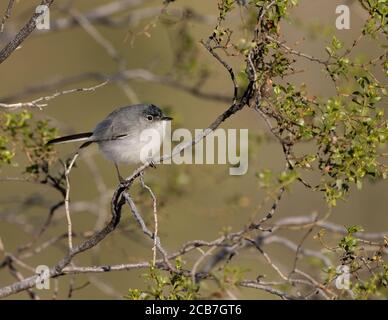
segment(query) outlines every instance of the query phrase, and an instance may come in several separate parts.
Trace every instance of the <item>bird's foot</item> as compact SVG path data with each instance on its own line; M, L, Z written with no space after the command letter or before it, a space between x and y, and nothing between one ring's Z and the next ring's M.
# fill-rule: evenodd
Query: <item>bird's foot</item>
M155 169L156 169L156 162L155 164L154 160L149 160L149 166Z

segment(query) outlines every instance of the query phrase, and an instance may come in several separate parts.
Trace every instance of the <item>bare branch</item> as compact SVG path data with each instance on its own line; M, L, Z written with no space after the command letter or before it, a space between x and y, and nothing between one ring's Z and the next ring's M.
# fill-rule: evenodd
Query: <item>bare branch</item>
M11 13L14 3L15 0L9 0L8 5L1 22L0 27L0 32L1 34L4 30L5 24L7 19L9 19L11 15Z
M25 25L9 43L0 51L0 64L6 60L21 44L35 29L36 27L36 22L37 18L42 14L40 13L35 12L30 19ZM55 0L42 0L40 5L45 5L49 7L51 6L54 1Z
M79 155L77 151L73 157L68 165L65 164L65 172L66 188L65 201L64 199L65 205L65 209L67 222L68 230L68 239L69 251L70 253L73 248L72 235L72 225L70 212L69 205L70 187L69 176L73 166L75 162Z
M157 207L157 200L155 195L151 188L147 185L145 184L143 176L140 176L140 180L142 187L146 189L150 194L153 201L153 205L154 223L154 232L153 236L154 240L153 253L153 265L155 265L156 261L157 240L158 238L158 226Z
M67 77L55 78L50 79L38 85L27 87L16 94L2 98L1 100L5 103L11 102L31 95L52 90L56 90L60 87L92 79L99 81L108 81L108 85L126 80L137 80L144 81L174 88L174 89L181 90L199 98L229 103L232 99L231 97L214 93L210 93L199 91L197 87L188 85L181 81L179 81L170 76L157 75L145 69L128 69L116 73L108 74L97 72L89 72ZM8 107L7 105L3 107Z
M260 282L248 280L244 280L239 282L238 285L242 287L252 288L262 290L271 294L273 294L285 300L293 300L298 299L286 293L276 289L270 286L261 284Z
M0 103L0 107L5 108L11 109L24 108L33 108L35 107L40 109L48 105L47 103L41 103L39 102L45 101L49 101L58 97L64 95L77 92L93 92L97 89L107 84L108 82L109 81L105 81L95 86L84 88L78 88L66 90L52 94L52 95L41 97L30 102L14 103L10 104Z

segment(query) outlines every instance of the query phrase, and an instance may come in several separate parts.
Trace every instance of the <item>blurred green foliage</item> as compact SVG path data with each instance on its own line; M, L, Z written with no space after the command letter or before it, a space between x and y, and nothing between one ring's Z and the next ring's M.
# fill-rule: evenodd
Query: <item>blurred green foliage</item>
M57 128L51 127L47 120L35 120L31 112L24 110L19 112L5 113L1 113L0 138L0 165L12 165L17 166L18 164L15 159L15 154L23 154L26 162L23 172L36 177L42 172L47 172L49 164L56 159L52 146L45 145L47 142L57 136Z
M178 273L165 275L155 267L151 266L148 273L145 273L143 276L149 284L148 290L130 289L126 297L131 300L146 300L150 299L159 300L189 300L198 299L199 297L198 291L199 287L193 283L191 277ZM182 271L183 263L181 259L176 259L175 264L176 271Z

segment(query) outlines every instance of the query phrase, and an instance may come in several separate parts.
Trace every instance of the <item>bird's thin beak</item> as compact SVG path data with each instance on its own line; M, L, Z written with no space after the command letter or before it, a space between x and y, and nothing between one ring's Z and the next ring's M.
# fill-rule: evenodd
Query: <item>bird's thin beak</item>
M174 119L172 117L164 116L160 119L166 121L170 121Z

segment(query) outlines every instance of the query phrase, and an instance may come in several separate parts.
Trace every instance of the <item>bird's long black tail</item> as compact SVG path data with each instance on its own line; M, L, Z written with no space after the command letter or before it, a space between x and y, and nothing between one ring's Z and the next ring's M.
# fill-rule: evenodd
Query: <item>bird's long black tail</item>
M85 132L87 133L82 133L70 135L53 139L47 142L47 145L63 143L81 141L87 140L94 134L91 132ZM86 141L80 148L86 147L88 145L94 141Z

